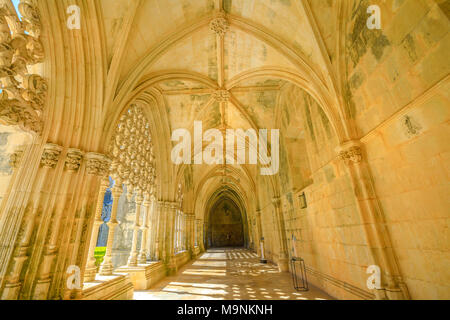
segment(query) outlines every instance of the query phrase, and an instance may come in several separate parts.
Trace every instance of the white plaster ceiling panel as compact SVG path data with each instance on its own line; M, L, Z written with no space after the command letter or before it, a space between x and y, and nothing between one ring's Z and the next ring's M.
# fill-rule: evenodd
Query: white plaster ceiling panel
M335 45L336 39L337 14L336 16L337 9L336 7L338 3L337 1L327 0L312 0L314 1L309 1L313 14L327 50L330 56L334 56L335 52L336 44Z
M268 91L257 91L242 93L237 92L233 94L243 107L259 128L272 128L274 124L273 122L275 119L275 109L277 101L278 92L273 90Z
M123 62L122 77L126 75L132 67L136 65L138 61L147 54L150 49L154 47L168 36L180 29L182 25L188 24L202 17L210 15L214 9L214 0L143 0L141 5L138 9L134 20L134 24L129 36L128 46L134 48L136 56L130 56ZM114 1L108 0L102 0L109 3Z
M189 129L193 124L194 120L203 120L199 117L204 117L208 114L199 115L199 111L203 108L210 98L210 95L204 94L202 95L170 95L165 97L168 110L169 117L172 129L184 128Z
M229 102L227 105L226 113L227 117L227 125L231 128L238 129L242 129L246 130L247 129L252 128L252 126L250 122L246 119L242 113L233 103Z
M131 5L134 0L117 0L113 1L109 0L101 0L101 4L105 35L107 49L108 63L110 63L114 53L115 44L117 40L117 37L120 31L123 26L124 18L130 9Z
M206 87L206 86L200 83L194 81L182 80L174 79L176 80L169 80L162 82L161 81L158 85L162 91L168 91L175 92L178 90L201 89L207 88Z
M217 65L216 42L216 36L206 27L190 35L176 44L171 48L158 60L153 64L147 72L152 72L171 69L187 70L196 72L209 77L215 80L217 79Z
M320 53L316 44L315 37L309 25L308 20L304 12L301 8L298 0L273 0L269 1L251 0L224 0L224 6L226 11L232 14L246 18L256 23L292 47L297 51L307 57L316 67L320 67L322 71L326 70L321 61Z
M224 47L225 51L225 69L226 79L230 79L239 74L250 69L265 67L277 66L279 67L294 68L292 63L275 49L251 35L240 30L232 28L227 33L225 37L225 43Z

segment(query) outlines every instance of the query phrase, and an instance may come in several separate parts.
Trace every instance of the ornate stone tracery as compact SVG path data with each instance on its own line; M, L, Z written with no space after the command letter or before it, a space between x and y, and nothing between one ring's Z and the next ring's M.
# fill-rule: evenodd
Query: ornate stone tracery
M155 174L153 146L150 131L150 125L143 112L142 108L133 103L126 112L120 117L115 134L112 138L109 150L113 162L111 170L111 174L114 179L120 179L130 190L138 190L142 193L152 195L155 181Z
M41 117L45 102L47 89L47 83L42 77L36 74L29 74L30 67L44 60L44 50L39 38L41 29L40 16L37 8L31 0L23 0L19 5L19 10L22 16L22 21L18 18L16 13L11 11L5 4L0 4L0 90L0 121L8 125L15 125L24 130L38 133L42 132L42 121Z

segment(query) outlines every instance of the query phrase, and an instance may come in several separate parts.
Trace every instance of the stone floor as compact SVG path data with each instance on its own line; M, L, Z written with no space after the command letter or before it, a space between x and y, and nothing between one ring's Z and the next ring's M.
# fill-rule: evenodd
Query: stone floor
M245 249L211 249L196 260L189 263L179 270L177 275L165 278L151 289L144 291L135 291L134 300L323 300L334 299L324 292L310 285L309 292L298 292L293 288L292 279L289 273L280 273L275 265L269 264L260 264L257 255Z

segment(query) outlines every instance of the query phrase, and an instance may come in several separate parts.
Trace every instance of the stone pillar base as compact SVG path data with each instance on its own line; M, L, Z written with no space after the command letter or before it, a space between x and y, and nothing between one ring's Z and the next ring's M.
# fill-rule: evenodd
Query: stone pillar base
M280 272L287 272L289 271L289 267L288 260L287 258L279 258L277 264Z
M90 282L95 280L95 276L96 276L98 269L95 265L92 267L86 268L84 275L84 281L82 282Z
M115 273L128 274L133 284L135 290L145 290L149 288L165 276L165 270L164 265L160 262L151 262L147 264L140 264L136 266L123 266L115 269Z
M83 286L82 295L80 299L85 300L129 300L133 299L134 288L129 275L125 274L116 274L109 276L105 276L97 275L94 282L85 282Z
M45 279L43 280L38 280L33 294L33 300L46 300L50 286L51 279Z
M138 257L138 264L147 264L147 256L144 252L144 254L139 254Z
M21 288L21 283L13 283L9 284L6 284L3 291L1 296L1 300L17 300L18 298L19 292Z

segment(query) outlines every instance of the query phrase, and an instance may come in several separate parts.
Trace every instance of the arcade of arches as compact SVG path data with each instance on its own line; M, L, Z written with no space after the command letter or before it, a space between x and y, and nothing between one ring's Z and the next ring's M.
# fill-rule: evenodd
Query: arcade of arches
M450 5L448 0L25 0L0 0L0 299L128 299L183 274L192 287L222 288L213 298L226 298L238 286L229 275L227 256L241 256L255 262L250 273L265 272L272 285L288 282L292 256L303 258L312 292L339 299L450 299L449 169L450 69ZM257 164L218 161L214 164L173 163L173 130L185 129L193 134L195 121L201 121L203 129L225 134L228 129L279 131L279 145L269 142L266 152L279 153L278 170L272 175L261 175L265 157L258 148ZM381 10L381 30L366 27L367 7L375 3ZM374 287L367 286L368 266L379 266L381 282ZM192 160L208 145L207 141L192 146ZM210 279L203 266L214 265ZM70 27L73 19L81 21L78 27ZM257 263L262 256L269 261L267 265ZM258 291L258 281L252 281L252 290ZM225 149L227 159L236 155ZM255 142L248 138L247 148Z

